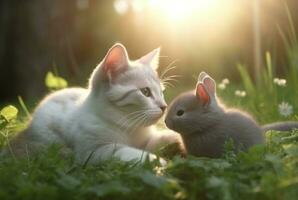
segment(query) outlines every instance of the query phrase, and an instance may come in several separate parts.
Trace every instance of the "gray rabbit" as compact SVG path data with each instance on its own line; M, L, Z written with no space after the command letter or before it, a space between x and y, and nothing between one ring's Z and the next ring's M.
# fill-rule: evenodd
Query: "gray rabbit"
M257 144L262 144L265 142L264 133L268 130L290 130L294 128L298 128L298 122L282 122L266 125L261 127L250 115L240 110L227 108L222 104L220 102L216 95L216 83L207 73L201 72L199 76L195 91L189 91L175 98L169 107L165 122L167 127L181 134L187 153L195 156L214 157L220 157L224 151L224 145L227 139L233 139L236 152L240 150L245 151L250 147Z

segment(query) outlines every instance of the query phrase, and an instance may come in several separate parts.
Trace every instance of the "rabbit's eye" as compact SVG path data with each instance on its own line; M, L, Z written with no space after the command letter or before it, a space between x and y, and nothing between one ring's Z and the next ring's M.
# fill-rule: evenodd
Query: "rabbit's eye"
M184 110L178 110L176 114L178 116L182 116L184 114Z

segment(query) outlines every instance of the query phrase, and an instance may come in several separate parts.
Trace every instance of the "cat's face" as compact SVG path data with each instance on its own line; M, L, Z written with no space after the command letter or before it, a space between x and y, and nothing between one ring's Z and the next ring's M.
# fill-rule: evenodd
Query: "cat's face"
M205 79L200 81L200 78L195 91L191 91L180 95L174 99L169 107L167 115L165 120L167 127L181 134L182 135L186 135L194 133L198 133L206 128L214 126L217 121L221 119L222 111L218 105L215 93L215 83L213 79L206 74L204 75Z
M162 116L167 105L165 102L161 88L160 80L159 80L157 75L150 66L147 66L138 62L134 63L130 63L131 69L121 75L116 79L114 84L107 92L107 96L111 103L117 107L120 110L127 114L139 112L131 115L137 118L143 116L144 124L149 125L154 123Z
M92 90L103 90L104 92L99 98L105 97L111 107L112 105L114 111L122 118L120 123L130 123L135 126L147 126L156 123L159 118L163 115L167 105L164 99L163 92L161 88L161 82L156 72L159 56L159 48L153 51L138 60L134 61L129 60L125 49L123 46L118 44L113 47L108 53L105 59L100 66L101 70L99 74L93 73L91 80Z

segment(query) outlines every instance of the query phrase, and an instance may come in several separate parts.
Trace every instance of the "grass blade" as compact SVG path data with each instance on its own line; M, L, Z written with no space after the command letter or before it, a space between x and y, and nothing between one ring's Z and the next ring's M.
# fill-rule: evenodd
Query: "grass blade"
M31 119L31 115L28 109L23 100L21 96L18 96L18 100L23 110L28 118L29 119Z

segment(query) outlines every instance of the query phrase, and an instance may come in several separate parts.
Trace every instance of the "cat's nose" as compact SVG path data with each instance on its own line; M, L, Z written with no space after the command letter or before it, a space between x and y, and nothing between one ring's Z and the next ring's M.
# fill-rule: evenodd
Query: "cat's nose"
M165 111L167 107L168 106L160 106L160 110L161 108L162 112L166 112Z

